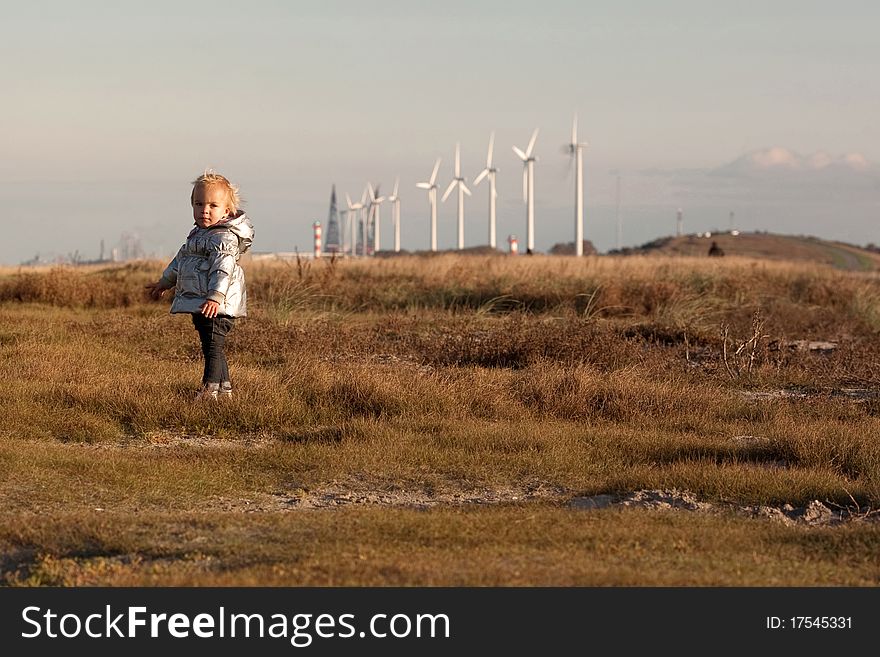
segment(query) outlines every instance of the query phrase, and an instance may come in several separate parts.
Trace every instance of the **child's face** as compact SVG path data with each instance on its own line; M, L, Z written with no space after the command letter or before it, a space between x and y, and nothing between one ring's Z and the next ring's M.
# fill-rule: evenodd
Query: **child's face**
M220 186L210 186L200 185L194 189L192 200L193 212L195 223L202 228L213 226L231 214L228 204L228 192Z

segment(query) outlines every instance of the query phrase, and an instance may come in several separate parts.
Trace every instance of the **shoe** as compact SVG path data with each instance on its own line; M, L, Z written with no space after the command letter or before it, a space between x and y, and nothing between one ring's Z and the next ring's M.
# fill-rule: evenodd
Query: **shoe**
M225 381L220 384L220 387L218 393L218 398L221 399L228 400L232 399L232 387L231 382Z
M213 401L218 399L220 384L216 383L205 383L200 389L195 398L196 401Z

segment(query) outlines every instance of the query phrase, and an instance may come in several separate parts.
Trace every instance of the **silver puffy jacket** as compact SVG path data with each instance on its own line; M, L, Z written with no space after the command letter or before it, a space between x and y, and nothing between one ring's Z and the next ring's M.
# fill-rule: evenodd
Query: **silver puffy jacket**
M207 228L194 227L175 257L166 268L160 281L164 288L175 287L175 295L171 308L171 313L197 313L206 300L216 301L220 305L218 314L234 317L246 316L246 292L244 271L238 264L239 257L251 247L254 234L253 224L243 211L236 215Z

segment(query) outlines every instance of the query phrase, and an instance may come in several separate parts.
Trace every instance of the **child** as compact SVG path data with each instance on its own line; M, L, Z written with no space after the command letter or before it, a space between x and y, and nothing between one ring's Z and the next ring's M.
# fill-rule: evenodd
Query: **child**
M192 183L191 202L195 224L186 241L157 282L147 285L151 298L159 299L168 288L175 287L175 294L170 313L190 313L200 339L205 362L201 389L196 397L200 400L230 399L233 393L224 348L226 336L232 329L235 318L246 316L246 293L244 273L238 262L240 256L250 248L254 234L252 223L241 209L238 189L223 176L210 169Z

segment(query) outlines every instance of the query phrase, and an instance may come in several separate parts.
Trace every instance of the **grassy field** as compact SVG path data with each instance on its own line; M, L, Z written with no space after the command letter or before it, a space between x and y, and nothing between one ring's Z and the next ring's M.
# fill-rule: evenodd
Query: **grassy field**
M435 255L352 261L247 263L250 316L236 325L227 350L237 394L221 406L193 403L202 369L197 337L187 317L168 314L168 300L149 302L142 287L160 274L163 263L0 272L0 500L0 583L13 586L67 585L472 585L875 586L880 583L880 381L880 282L875 271L846 271L823 265L724 257L526 257ZM670 504L626 504L629 495L647 491Z

